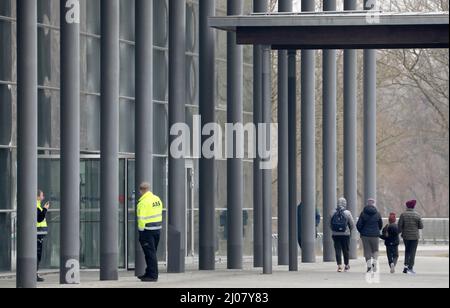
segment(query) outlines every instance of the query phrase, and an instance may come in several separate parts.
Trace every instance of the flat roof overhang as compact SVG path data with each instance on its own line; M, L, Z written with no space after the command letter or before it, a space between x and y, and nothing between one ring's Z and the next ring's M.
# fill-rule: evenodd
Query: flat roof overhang
M335 12L255 14L244 16L210 17L209 21L210 27L230 32L236 32L237 43L243 45L270 45L274 49L397 49L420 48L449 48L449 12L427 13L391 13L358 11L356 12Z

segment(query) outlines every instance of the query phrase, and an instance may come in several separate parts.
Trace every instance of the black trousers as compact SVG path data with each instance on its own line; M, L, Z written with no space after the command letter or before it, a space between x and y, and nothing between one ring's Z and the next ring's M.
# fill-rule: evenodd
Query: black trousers
M414 268L415 264L415 260L419 241L417 240L404 240L405 248L405 267L409 267L407 268L411 270Z
M392 245L390 246L386 246L387 251L387 255L389 264L390 266L392 264L397 265L399 257L399 246L397 245Z
M43 244L44 242L45 236L39 235L37 238L37 268L39 271L39 265L41 261L42 257L43 248Z
M151 231L145 230L147 231L139 232L139 240L144 253L147 267L146 269L145 276L154 279L158 279L159 274L158 269L157 249L159 244L160 238L160 231Z
M336 254L336 258L338 266L342 265L342 255L344 258L344 263L347 267L349 265L350 255L350 236L333 236L334 245Z

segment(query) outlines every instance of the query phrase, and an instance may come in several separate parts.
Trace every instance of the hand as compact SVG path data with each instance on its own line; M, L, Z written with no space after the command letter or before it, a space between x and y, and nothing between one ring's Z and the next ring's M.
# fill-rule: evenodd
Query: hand
M50 208L50 204L48 201L44 206L44 208L48 210Z

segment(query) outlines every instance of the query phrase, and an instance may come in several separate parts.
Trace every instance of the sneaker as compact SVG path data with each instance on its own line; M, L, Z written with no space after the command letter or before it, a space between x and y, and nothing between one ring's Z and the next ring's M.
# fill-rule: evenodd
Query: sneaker
M159 280L157 279L148 277L144 277L144 278L140 280L143 282L156 282Z
M391 272L390 270L391 274L395 274L396 270L395 268L395 264L393 262L390 266Z
M345 272L349 272L351 268L350 265L346 265L348 266L345 266Z
M408 269L407 274L410 275L415 276L417 273L412 269Z
M342 266L338 266L338 270L337 271L338 273L342 273L343 271L343 267Z
M374 274L375 273L377 273L378 269L378 263L376 262L374 262L372 266Z
M41 277L38 275L37 274L37 278L36 281L39 282L44 282L45 280L45 279Z

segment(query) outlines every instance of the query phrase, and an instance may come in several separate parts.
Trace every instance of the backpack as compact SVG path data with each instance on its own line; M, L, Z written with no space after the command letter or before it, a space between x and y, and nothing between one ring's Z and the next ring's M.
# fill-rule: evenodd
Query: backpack
M348 218L346 214L345 215L345 210L339 209L338 209L336 213L333 216L331 222L332 231L335 232L344 232L347 230L348 222Z

